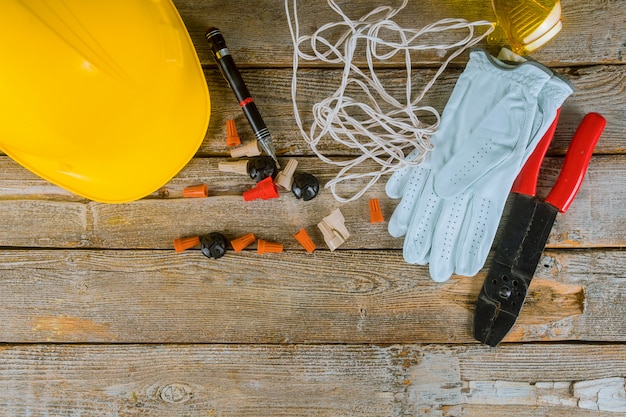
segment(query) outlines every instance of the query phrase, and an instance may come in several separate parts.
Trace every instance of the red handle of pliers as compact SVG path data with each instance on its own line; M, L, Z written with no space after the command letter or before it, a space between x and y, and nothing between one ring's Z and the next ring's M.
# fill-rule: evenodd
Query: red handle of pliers
M597 113L588 113L583 119L577 129L572 139L564 161L563 166L554 186L544 201L559 209L560 213L565 213L568 209L573 201L582 183L595 147L606 125L606 121L604 117Z
M511 192L532 196L536 196L536 186L543 159L549 147L554 135L560 114L560 109L558 109L555 117L552 123L540 141L536 146L533 152L526 162L513 184Z

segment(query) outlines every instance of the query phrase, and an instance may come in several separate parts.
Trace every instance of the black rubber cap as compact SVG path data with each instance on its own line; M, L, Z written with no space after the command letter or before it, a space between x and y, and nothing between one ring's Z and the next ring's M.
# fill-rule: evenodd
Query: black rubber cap
M209 234L201 237L201 250L203 254L207 257L217 259L222 257L226 253L227 245L227 240L221 233L213 232Z
M307 173L301 173L294 175L293 180L292 191L295 196L299 199L303 199L304 201L308 201L314 198L319 192L319 182L317 178L311 174Z

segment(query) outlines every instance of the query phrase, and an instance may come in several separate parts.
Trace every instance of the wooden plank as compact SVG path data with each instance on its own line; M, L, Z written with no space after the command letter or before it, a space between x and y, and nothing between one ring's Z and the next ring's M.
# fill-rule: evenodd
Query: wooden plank
M208 26L217 26L222 30L232 53L243 67L249 65L270 67L291 65L293 47L288 27L284 1L262 0L255 2L255 7L233 2L226 4L220 1L174 0L175 4L185 23L203 64L214 64L204 34ZM564 65L598 63L624 63L623 35L626 12L620 2L589 2L565 0L562 4L563 29L553 41L535 53L536 59L555 65ZM455 0L444 0L436 2L411 2L393 19L401 26L407 28L421 28L443 18L459 17L471 20L496 20L489 2L477 0L459 2ZM301 35L309 35L316 29L326 24L343 20L326 3L308 0L297 0L297 6L300 17ZM399 7L400 2L358 2L343 0L337 2L351 19L357 19L379 6L384 5ZM439 63L441 59L434 53L420 55L420 61L425 64ZM403 56L397 56L393 62L402 64ZM496 45L490 46L484 41L484 45L496 50Z
M490 404L488 405L468 405L448 407L444 408L444 416L455 417L500 417L504 415L520 417L543 417L547 416L554 417L616 417L616 413L609 411L598 411L578 409L572 409L572 407L563 407L553 406L549 407L543 406L515 405L496 405Z
M550 154L563 155L576 128L585 113L593 111L601 113L607 120L607 126L596 149L596 153L611 154L626 152L623 141L623 133L626 129L626 122L621 111L626 105L626 80L622 66L595 66L582 68L565 68L558 71L573 83L576 92L565 102ZM291 97L291 72L286 70L268 69L241 72L258 105L272 135L279 154L287 156L314 155L301 135L295 122ZM212 113L204 141L198 151L198 156L229 156L229 150L225 145L225 123L228 118L236 121L241 139L245 142L253 140L254 136L232 93L217 70L207 70L205 74L211 94ZM304 125L308 127L311 123L310 110L314 104L331 95L339 85L338 78L341 72L334 70L305 70L298 73L299 84L298 105ZM461 71L449 69L440 78L422 101L441 112ZM396 70L384 70L380 75L382 79L392 80L388 86L390 94L401 98L406 76ZM341 147L329 140L321 141L318 147L321 152L330 155L354 155L356 151ZM419 70L414 72L411 83L418 86L433 75L433 70Z
M224 120L236 119L243 140L253 137L234 98L215 67L203 34L208 25L219 24L283 156L299 158L301 170L314 173L325 183L335 171L316 159L297 131L290 99L292 47L281 1L238 2L174 0L197 48L212 96L212 118L203 144L189 165L160 190L138 202L120 205L95 204L50 184L1 156L0 162L0 284L2 299L0 306L0 414L10 416L71 415L150 416L369 416L484 417L511 415L526 417L606 417L626 414L626 326L624 322L626 291L625 145L624 8L621 2L563 1L564 31L552 42L532 56L572 80L576 91L567 101L541 177L539 195L545 195L555 179L572 132L585 112L598 111L609 121L580 194L568 214L559 215L518 323L502 345L495 349L477 344L471 336L474 303L486 271L471 278L454 277L442 285L431 281L426 267L406 265L400 252L402 241L388 236L385 224L369 225L366 200L341 206L325 191L314 202L302 203L286 192L278 201L243 203L240 194L252 185L246 178L217 172L216 165L226 156ZM172 252L172 239L217 230L232 238L251 231L266 239L284 242L285 254L257 255L254 248L216 260L205 259L197 248L178 255ZM442 17L482 18L490 15L490 2L445 0L434 2L411 2L397 18L403 26L418 27ZM306 67L300 74L299 105L307 124L309 107L332 93L340 72L336 66ZM344 212L352 237L335 253L329 253L315 224L336 206ZM425 99L441 111L468 57L464 53L449 67ZM337 17L324 2L303 0L299 4L305 34ZM405 84L400 57L377 65L394 92L401 92ZM416 59L413 83L423 83L442 59L427 53ZM306 226L319 248L313 255L305 253L291 235ZM207 182L211 194L209 199L182 200L182 187ZM382 3L337 0L353 18ZM378 197L387 219L396 203L385 197L382 181L367 196ZM342 157L354 154L331 143L322 143L321 150Z
M583 115L592 111L601 113L607 120L607 126L596 149L596 153L626 153L622 135L626 128L626 122L622 110L626 105L626 80L623 66L593 66L581 68L566 67L557 71L572 83L576 92L565 101L550 154L563 155L575 130ZM255 100L272 135L278 152L284 155L313 155L312 151L302 137L295 122L291 97L292 71L277 69L242 70L243 76ZM217 70L207 70L205 74L211 94L212 104L212 114L206 137L199 151L199 155L227 155L225 124L227 119L235 119L242 141L254 140L253 134L232 93ZM341 72L337 70L306 69L298 72L298 107L307 133L312 121L310 113L314 104L331 96L340 85ZM421 102L433 107L441 113L462 70L450 68L443 73ZM406 72L388 69L380 71L379 76L390 94L399 99L405 96ZM331 155L354 155L355 151L341 147L329 140L320 142L318 147L321 152ZM411 81L416 95L421 91L425 82L433 77L434 70L414 70ZM353 93L354 99L359 99L359 93Z
M233 95L214 65L203 33L217 9L225 32L232 34L232 52L244 66L253 65L256 69L242 71L243 76L258 105L280 151L292 155L311 155L310 150L298 132L294 121L291 100L291 47L286 25L275 25L276 16L284 16L282 1L266 0L253 8L232 3L227 5L213 1L202 2L177 0L176 4L188 26L203 62L211 64L205 74L212 98L212 116L205 140L200 150L201 155L226 155L224 120L231 118L237 119L244 141L253 136ZM573 82L576 92L566 103L561 118L561 126L555 138L554 152L563 153L576 126L585 112L596 111L606 116L609 123L596 152L603 153L626 152L621 136L626 129L626 122L621 111L624 107L626 94L623 65L597 65L604 63L623 64L623 25L626 9L613 2L596 3L578 2L578 4L564 4L565 27L559 37L545 49L539 51L532 57L548 65L565 66L558 71ZM313 104L330 95L338 86L339 70L313 69L298 72L303 91L299 92L301 111L309 110ZM461 70L450 67L439 79L423 102L441 111ZM450 8L459 2L448 0L433 7L427 2L410 2L404 19L416 24L427 16L431 19L439 12L448 17ZM398 97L403 97L405 72L392 69L382 69L379 78L394 81L389 83L389 91ZM316 13L306 13L321 22L331 19L332 13L326 6L311 2L300 2L306 8L321 9ZM415 70L411 81L416 87L434 75L432 69ZM489 2L474 0L475 5L462 7L464 11L489 9ZM271 25L240 25L246 18L252 21L271 20ZM349 6L353 13L372 7L361 4ZM322 143L321 151L347 152ZM603 27L605 31L597 31L596 27Z
M550 155L563 155L575 130L583 115L592 111L601 113L607 120L607 126L596 148L596 153L603 154L626 153L623 139L626 123L622 110L626 105L626 80L623 66L602 66L560 68L558 72L572 82L575 92L564 104L556 134L550 151ZM285 156L310 156L314 154L302 136L295 122L291 97L292 71L284 69L241 70L243 76L273 137L278 153ZM232 92L218 71L207 69L205 75L211 96L211 117L204 141L198 151L198 156L229 156L229 150L226 146L226 119L234 119L243 143L254 140L254 135ZM340 85L340 70L307 69L298 72L298 107L307 133L312 121L310 113L314 104L331 96ZM442 111L462 70L450 68L443 73L421 102ZM405 95L406 72L392 69L383 69L379 74L390 94L400 99ZM318 146L320 152L330 155L354 155L356 151L338 145L330 140L322 140ZM411 80L416 96L426 81L434 76L434 69L414 70ZM357 93L355 99L360 97Z
M0 280L3 290L3 302L0 308L0 341L10 343L80 342L163 343L476 343L472 336L473 309L487 271L471 278L455 277L439 285L429 278L426 267L406 265L397 251L350 251L259 255L253 252L231 253L218 260L208 260L196 250L178 254L169 251L89 250L5 250L0 252ZM569 340L619 342L626 340L625 305L619 301L626 297L626 253L620 250L550 251L543 256L518 323L504 342Z
M291 192L284 192L278 200L245 202L240 194L255 184L244 175L222 173L217 170L218 158L196 158L174 179L150 198L127 204L114 205L89 202L76 197L17 167L15 163L5 157L0 159L0 223L12 226L0 230L0 246L20 247L172 248L175 237L202 235L218 230L230 239L252 232L265 239L283 242L287 249L302 249L292 236L301 228L306 227L319 249L327 248L316 225L335 208L341 209L351 236L339 249L359 249L402 248L402 239L393 238L387 233L386 223L370 224L367 198L379 198L384 216L388 220L398 202L387 197L384 192L385 179L378 182L362 200L346 204L337 203L328 190L322 190L319 196L308 202L297 200ZM626 156L597 156L592 159L586 180L571 208L566 214L559 215L548 243L550 247L626 247L626 197L622 191L626 185ZM313 158L299 158L299 171L313 173L324 185L334 174L334 170ZM562 158L552 158L545 161L538 195L545 196L552 186L560 168ZM182 188L199 183L208 184L210 197L205 199L182 199Z
M6 416L29 415L104 415L127 416L143 415L160 416L182 415L189 416L398 416L420 415L429 417L460 416L496 415L545 416L606 417L625 413L624 397L601 392L593 405L577 386L592 386L602 379L616 381L624 383L626 351L622 346L556 344L531 349L523 346L497 348L405 345L385 346L353 346L197 345L125 345L79 346L75 345L3 346L0 353L0 404ZM501 390L498 397L483 397L489 385ZM500 372L493 376L481 369L485 366L498 366ZM527 383L522 375L532 373L536 379ZM532 353L533 362L521 359ZM484 380L473 380L477 372ZM503 374L505 379L494 379Z

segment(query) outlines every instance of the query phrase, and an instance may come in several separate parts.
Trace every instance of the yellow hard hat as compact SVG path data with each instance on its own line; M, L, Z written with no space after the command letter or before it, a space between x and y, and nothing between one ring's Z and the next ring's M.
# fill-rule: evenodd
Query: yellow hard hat
M120 203L139 199L157 190L181 170L195 154L205 136L210 114L210 100L207 86L197 55L186 29L171 0L109 0L103 1L67 0L3 0L0 18L0 48L3 56L0 68L0 149L20 164L42 177L81 196L100 202Z

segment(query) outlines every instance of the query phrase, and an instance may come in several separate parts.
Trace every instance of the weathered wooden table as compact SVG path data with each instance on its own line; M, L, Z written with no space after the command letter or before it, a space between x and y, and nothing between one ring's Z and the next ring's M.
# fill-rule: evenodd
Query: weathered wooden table
M229 156L225 143L225 120L235 118L243 141L253 139L250 129L210 55L203 33L210 24L221 28L266 121L283 161L297 156L301 168L327 181L336 171L315 157L296 129L291 102L292 46L282 0L241 2L175 0L203 64L212 99L212 116L204 143L188 166L158 193L130 204L108 205L88 201L41 180L5 156L0 156L0 337L0 414L10 416L477 416L610 416L626 414L626 252L626 184L625 1L562 0L564 28L555 40L532 56L570 79L576 90L563 107L560 125L542 172L539 194L544 196L555 178L574 130L585 112L599 111L608 121L580 193L568 213L558 217L520 319L503 344L493 349L477 343L472 336L473 307L487 269L473 277L454 277L441 285L430 280L426 267L407 265L401 257L402 240L389 237L385 223L369 224L367 199L377 197L387 220L396 203L385 196L382 180L359 201L340 205L325 189L309 203L285 194L279 199L245 203L240 194L252 184L243 176L218 172L216 164ZM285 243L285 253L260 255L252 248L217 260L206 259L197 248L177 255L172 248L173 238L219 231L231 238L251 232L262 238ZM441 18L490 16L490 1L468 1L458 14L458 1L413 1L396 19L407 27L420 27ZM301 71L303 109L326 96L339 68L308 67ZM327 250L316 222L340 206L352 235L335 253ZM299 1L304 33L338 18L323 1ZM430 104L441 110L468 57L464 53L448 68L432 91ZM209 199L182 199L182 188L201 182L210 185ZM305 226L319 248L312 255L304 252L292 235ZM355 19L378 5L377 1L340 2ZM431 74L439 58L426 55L413 72L416 79ZM382 65L386 78L400 76L401 61Z

